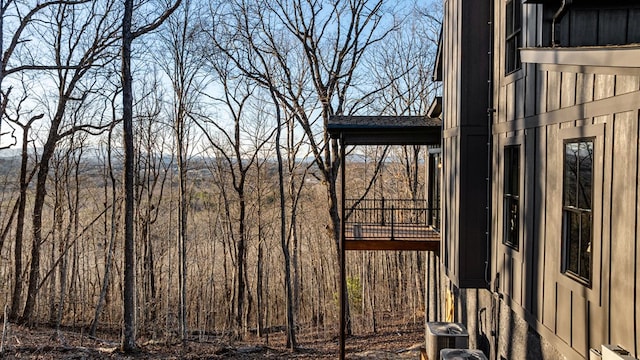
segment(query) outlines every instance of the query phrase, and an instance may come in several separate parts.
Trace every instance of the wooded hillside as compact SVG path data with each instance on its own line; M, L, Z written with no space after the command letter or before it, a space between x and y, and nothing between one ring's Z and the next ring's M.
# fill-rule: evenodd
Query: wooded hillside
M340 165L336 143L325 134L329 115L424 115L437 90L430 80L439 26L439 4L366 0L325 2L289 1L135 1L129 31L121 2L60 0L46 2L2 0L0 18L2 66L0 70L1 108L0 147L0 301L10 322L79 328L91 334L107 330L119 333L125 320L124 304L134 304L136 336L183 339L199 334L222 335L238 338L287 328L287 345L296 348L296 333L337 328L337 244L340 220L337 176ZM374 330L382 321L400 314L422 322L425 253L360 252L348 255L348 285L352 328ZM422 199L424 195L424 149L409 147L361 147L349 152L348 197ZM125 174L125 138L133 138L133 274L126 278L125 251ZM123 34L131 34L132 130L126 127L127 102L123 99ZM133 285L134 296L124 296L129 285Z

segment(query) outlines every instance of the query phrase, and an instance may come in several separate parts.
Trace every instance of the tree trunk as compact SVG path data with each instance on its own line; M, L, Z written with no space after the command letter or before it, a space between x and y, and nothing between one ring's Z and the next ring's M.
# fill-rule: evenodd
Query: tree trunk
M241 191L238 191L240 209L238 229L238 240L236 246L237 252L236 275L236 308L235 318L236 334L239 338L243 332L245 300L246 296L245 271L246 250L245 237L245 215L246 207L244 195Z
M291 349L296 349L297 345L295 329L293 291L291 281L291 260L287 230L286 225L286 214L284 182L284 173L283 162L280 145L282 122L281 124L280 107L275 97L272 92L273 102L276 109L276 115L277 123L275 144L278 167L278 185L280 208L280 232L281 246L284 258L286 303L287 337L286 346Z
M264 247L265 239L263 239L262 208L262 193L263 187L261 181L261 168L258 161L256 180L257 186L257 210L258 232L257 236L258 242L257 263L256 286L256 328L258 337L262 337L264 329L263 296L263 286L264 264Z
M117 227L116 220L117 209L116 202L117 202L116 181L113 171L111 156L111 139L113 127L109 132L107 144L108 148L107 152L108 160L108 172L110 176L111 188L111 210L110 233L107 252L107 257L105 263L104 275L99 297L95 310L93 321L91 323L89 333L91 336L95 336L100 317L104 306L109 284L112 263L112 259L115 245ZM106 188L107 180L105 175L105 188L104 192L105 198L105 205L108 197ZM107 226L105 222L105 234ZM106 209L105 211L105 218L106 216Z
M23 133L21 157L20 182L20 191L18 205L17 220L14 247L14 284L11 302L11 309L9 315L9 319L13 321L17 320L22 291L23 277L22 260L23 236L25 220L26 201L28 185L27 175L28 155L28 139L31 121L27 126L23 127Z
M133 0L125 0L122 30L122 84L123 118L124 166L124 191L125 195L124 226L124 273L123 296L123 317L124 325L121 349L126 353L130 353L136 349L135 338L135 273L134 214L134 166L133 125L133 103L131 61L131 48L133 37L131 30L133 6Z
M256 315L256 329L258 337L262 337L264 330L263 295L263 291L264 257L264 241L260 238L261 234L259 229L257 263L256 295L256 304L257 308Z
M187 337L187 322L186 315L187 299L186 295L187 281L186 251L187 231L187 209L188 205L186 191L187 193L186 184L187 170L184 151L184 119L179 111L177 122L177 140L178 160L179 182L179 198L178 235L179 272L179 281L180 301L179 318L180 322L181 338L183 345L186 345Z
M44 146L36 182L36 191L34 201L34 208L32 221L33 225L33 236L31 254L31 263L29 273L29 279L27 297L21 320L24 323L31 323L37 295L39 288L40 253L42 241L42 217L46 194L46 185L49 169L49 163L53 155L57 139L57 132L61 119L60 117L56 117L52 123L47 141Z

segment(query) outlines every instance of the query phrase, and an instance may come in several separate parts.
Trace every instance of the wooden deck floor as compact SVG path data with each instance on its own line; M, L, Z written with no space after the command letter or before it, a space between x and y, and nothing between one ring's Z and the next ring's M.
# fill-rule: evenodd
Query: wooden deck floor
M348 224L345 229L345 250L400 250L439 251L440 239L440 233L431 226L426 225L422 226L416 225L399 225L389 226L366 224Z

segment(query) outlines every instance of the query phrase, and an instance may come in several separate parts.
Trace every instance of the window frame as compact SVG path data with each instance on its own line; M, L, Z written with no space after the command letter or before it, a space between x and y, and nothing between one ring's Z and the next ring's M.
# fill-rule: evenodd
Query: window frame
M442 199L442 195L441 191L442 187L442 159L441 148L428 149L429 168L428 181L428 197L430 204L428 224L434 227L437 231L441 231Z
M545 226L552 232L546 235L555 237L555 246L550 242L546 249L551 257L546 260L556 270L552 272L552 277L559 286L572 291L577 296L597 304L602 305L602 276L603 262L608 250L605 245L607 236L603 231L605 221L603 217L604 205L607 198L605 190L611 181L606 175L610 169L603 159L611 157L610 137L605 140L606 123L598 123L594 124L584 119L577 119L571 122L574 126L561 128L548 148L548 154L554 154L550 159L552 168L548 168L547 176L551 181L547 186L547 191L551 191L551 197L547 199L546 205L549 212ZM589 286L577 280L569 274L563 273L563 241L562 237L563 188L564 141L572 139L594 137L594 153L592 213L593 224L592 235L592 280Z
M583 284L588 287L592 286L594 270L593 264L594 220L593 212L594 208L593 200L594 198L595 170L596 143L594 137L577 138L567 139L563 141L562 200L562 273L567 276ZM568 167L566 153L568 144L578 144L579 148L584 143L590 143L592 153L591 154L589 185L589 207L583 207L577 194L574 203L567 203L568 199L567 173ZM568 225L571 218L577 214L580 223L586 217L589 221L589 234L587 250L588 256L588 275L582 275L583 268L581 259L587 256L582 249L584 241L582 230L577 233L578 239L569 238L571 232ZM577 239L577 269L571 269L572 245ZM582 184L580 174L580 164L578 162L575 182L575 186L578 187ZM581 225L579 228L584 229Z
M523 23L522 4L521 0L506 0L504 8L505 12L505 21L504 28L505 32L504 39L504 50L505 54L504 58L505 64L504 63L505 75L511 74L521 69L522 67L522 63L520 55L520 49L522 46Z
M520 173L522 169L521 144L508 144L503 147L503 173L502 200L503 204L502 219L503 225L502 244L516 251L520 250L521 210L522 206L521 201L522 178ZM514 235L514 231L509 231L509 224L514 222L510 221L510 205L517 204L517 211L515 221L515 241L510 237ZM512 168L513 163L514 155L517 162L515 168Z

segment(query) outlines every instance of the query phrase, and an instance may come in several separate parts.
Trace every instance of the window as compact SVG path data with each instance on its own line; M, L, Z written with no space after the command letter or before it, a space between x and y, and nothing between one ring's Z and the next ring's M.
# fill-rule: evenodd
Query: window
M519 202L520 184L520 145L508 146L504 148L504 178L503 201L503 220L504 224L503 243L517 250L519 247L519 220L520 206Z
M440 216L441 194L440 192L441 188L441 180L442 162L440 153L440 149L429 150L429 171L428 186L430 206L429 207L429 225L430 225L439 230L440 228Z
M563 272L587 285L591 285L592 275L592 229L593 219L592 210L594 139L565 140L564 147L563 208Z
M519 49L522 45L522 7L521 0L507 0L506 7L506 24L505 61L505 67L506 75L520 69L521 65Z

